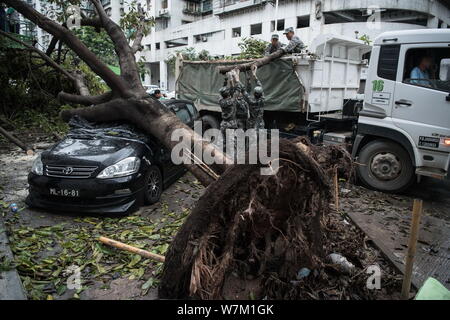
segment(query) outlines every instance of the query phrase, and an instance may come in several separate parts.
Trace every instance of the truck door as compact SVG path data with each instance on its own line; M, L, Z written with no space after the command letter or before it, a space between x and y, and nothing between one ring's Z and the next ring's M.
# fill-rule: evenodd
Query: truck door
M410 44L401 46L398 72L394 95L394 106L392 114L392 118L395 125L404 130L411 136L415 143L416 147L422 150L429 150L450 152L450 148L445 144L444 139L450 137L450 82L448 69L450 56L450 43L438 43L436 44ZM428 69L423 67L429 65Z
M373 50L369 69L371 70L368 77L365 92L366 97L363 111L360 115L378 118L384 118L390 116L393 105L393 98L398 70L398 66L399 54L401 46L397 44L393 45L389 45L375 46Z

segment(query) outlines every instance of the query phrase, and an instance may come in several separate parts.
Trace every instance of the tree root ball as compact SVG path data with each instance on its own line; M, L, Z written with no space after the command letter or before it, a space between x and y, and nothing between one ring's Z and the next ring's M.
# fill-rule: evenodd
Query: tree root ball
M295 140L280 140L280 150L279 169L276 175L261 176L259 165L236 165L229 168L218 180L209 186L176 236L168 251L159 290L160 298L175 299L185 298L210 299L221 299L276 298L273 294L287 291L286 285L297 279L297 275L300 269L305 268L316 270L323 266L325 253L324 218L330 214L332 195L332 172L338 167L349 176L352 170L350 156L344 149L337 147L317 147L310 145L306 139L299 138Z

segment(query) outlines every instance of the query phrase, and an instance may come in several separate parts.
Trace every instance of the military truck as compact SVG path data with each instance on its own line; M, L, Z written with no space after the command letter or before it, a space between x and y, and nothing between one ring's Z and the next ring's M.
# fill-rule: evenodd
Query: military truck
M423 176L440 179L449 178L450 156L450 30L423 29L389 32L379 35L372 47L359 40L333 35L321 35L313 41L308 51L300 54L285 56L258 69L257 74L262 83L266 98L265 111L266 128L278 128L284 137L307 135L314 143L346 144L358 164L357 171L361 182L368 187L385 192L401 192ZM201 115L205 128L218 128L220 123L219 90L224 81L224 76L217 72L216 67L229 64L243 63L249 61L178 61L176 93L178 98L194 101ZM418 67L424 56L434 62L426 73L427 77L419 79L411 79L412 70ZM241 81L245 83L247 78L242 72Z

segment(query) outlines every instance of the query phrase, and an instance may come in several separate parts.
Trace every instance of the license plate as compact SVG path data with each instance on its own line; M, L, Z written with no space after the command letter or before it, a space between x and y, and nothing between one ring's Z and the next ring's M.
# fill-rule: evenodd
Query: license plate
M79 190L69 189L64 189L50 188L49 191L50 195L66 197L79 197Z

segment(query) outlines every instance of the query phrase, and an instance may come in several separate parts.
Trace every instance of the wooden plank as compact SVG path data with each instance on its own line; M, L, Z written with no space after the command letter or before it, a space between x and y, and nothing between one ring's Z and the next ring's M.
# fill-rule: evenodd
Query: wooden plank
M419 235L417 249L412 278L412 284L416 289L421 287L425 280L431 276L437 279L450 290L450 223L444 220L429 216L423 216L420 223ZM407 252L407 247L409 231L409 227L411 223L411 216L393 212L389 212L363 213L359 212L357 213L347 213L351 220L364 232L392 263L396 266L399 271L403 273L405 268L405 259Z

